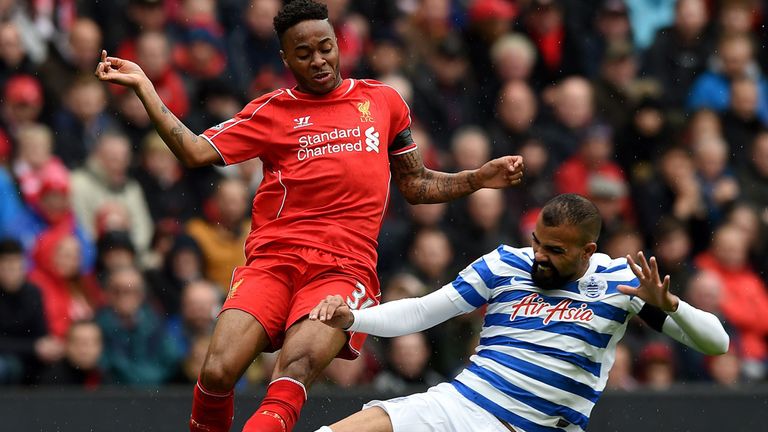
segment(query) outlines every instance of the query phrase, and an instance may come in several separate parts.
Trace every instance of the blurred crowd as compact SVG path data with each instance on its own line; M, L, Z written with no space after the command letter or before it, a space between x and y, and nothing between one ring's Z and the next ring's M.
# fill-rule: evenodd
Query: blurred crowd
M523 186L507 190L482 190L450 204L409 205L395 191L378 240L383 301L423 295L453 280L457 271L502 243L527 247L539 206L558 193L584 194L597 204L604 221L598 250L617 258L641 250L658 258L661 273L671 275L673 292L695 306L721 317L733 341L728 354L711 358L676 345L633 319L617 354L608 389L667 388L675 382L707 381L730 387L767 379L768 351L768 80L763 69L768 68L768 9L758 0L327 0L331 21L339 38L343 77L378 79L396 88L412 108L413 135L428 167L450 171L472 169L499 155L522 154L527 168ZM262 177L258 159L235 166L185 169L162 143L134 92L105 85L92 76L102 49L140 64L169 108L196 133L230 118L250 100L274 88L295 85L282 64L271 20L281 6L281 0L0 0L0 384L101 386L194 383L234 267L244 263L243 242L248 232L252 198ZM386 340L371 337L358 361L334 360L322 385L346 387L364 385L392 393L450 378L471 355L482 320L482 309L422 333ZM239 388L268 381L275 355L264 355L249 369Z

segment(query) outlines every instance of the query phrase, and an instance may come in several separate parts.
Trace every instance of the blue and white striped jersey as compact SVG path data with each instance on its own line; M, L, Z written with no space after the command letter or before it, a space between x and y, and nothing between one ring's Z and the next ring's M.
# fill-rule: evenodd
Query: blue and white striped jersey
M465 268L453 283L452 300L462 310L467 312L488 304L477 352L470 358L470 365L461 372L452 383L460 393L497 417L525 432L556 431L585 431L592 410L606 384L608 373L614 361L615 347L623 335L629 318L640 311L644 303L640 298L624 295L616 289L619 284L638 286L639 282L629 267L625 258L613 259L604 254L594 254L591 258L589 268L583 277L556 290L543 290L533 285L531 274L534 254L531 248L514 248L503 245Z

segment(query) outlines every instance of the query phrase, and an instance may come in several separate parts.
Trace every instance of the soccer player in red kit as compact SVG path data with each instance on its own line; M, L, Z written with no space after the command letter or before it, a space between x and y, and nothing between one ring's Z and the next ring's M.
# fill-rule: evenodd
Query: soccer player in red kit
M410 203L438 203L464 196L484 187L499 188L520 183L523 167L520 156L508 156L490 161L477 170L449 174L426 169L410 133L409 108L394 89L373 80L342 79L339 72L339 51L333 29L327 19L327 6L308 0L297 0L287 4L274 19L283 61L296 78L296 88L275 90L251 102L233 118L198 135L190 131L165 106L139 65L104 53L95 73L101 80L128 86L136 92L166 144L185 165L232 164L258 157L264 164L264 177L253 203L252 230L246 244L246 265L235 268L228 296L219 316L194 394L190 431L228 431L233 418L233 386L259 353L281 349L269 387L260 407L245 425L244 431L285 432L292 431L306 398L306 389L334 357L355 358L366 335L345 332L306 319L313 307L329 295L341 295L352 309L364 308L378 303L379 287L375 269L377 239L392 179Z

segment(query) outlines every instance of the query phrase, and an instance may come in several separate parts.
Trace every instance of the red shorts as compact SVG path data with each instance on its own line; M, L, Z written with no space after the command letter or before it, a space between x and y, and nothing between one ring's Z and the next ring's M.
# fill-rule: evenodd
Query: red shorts
M244 311L254 316L265 329L270 340L267 352L278 350L283 346L285 333L293 324L306 317L315 306L329 295L341 295L352 309L360 309L378 304L380 293L378 279L374 271L354 260L341 257L310 247L281 246L274 247L250 257L248 265L235 268L228 295L221 310L236 309ZM353 332L348 332L348 344L336 356L345 359L353 359L357 357L367 335Z

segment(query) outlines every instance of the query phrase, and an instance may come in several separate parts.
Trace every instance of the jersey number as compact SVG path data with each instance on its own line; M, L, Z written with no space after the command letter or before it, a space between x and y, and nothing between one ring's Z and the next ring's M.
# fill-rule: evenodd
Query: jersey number
M347 296L346 300L347 304L351 309L356 310L361 310L366 308L374 304L374 300L365 297L366 295L366 289L360 282L356 282L355 289L352 293L352 297ZM359 302L365 298L362 304L361 306Z

